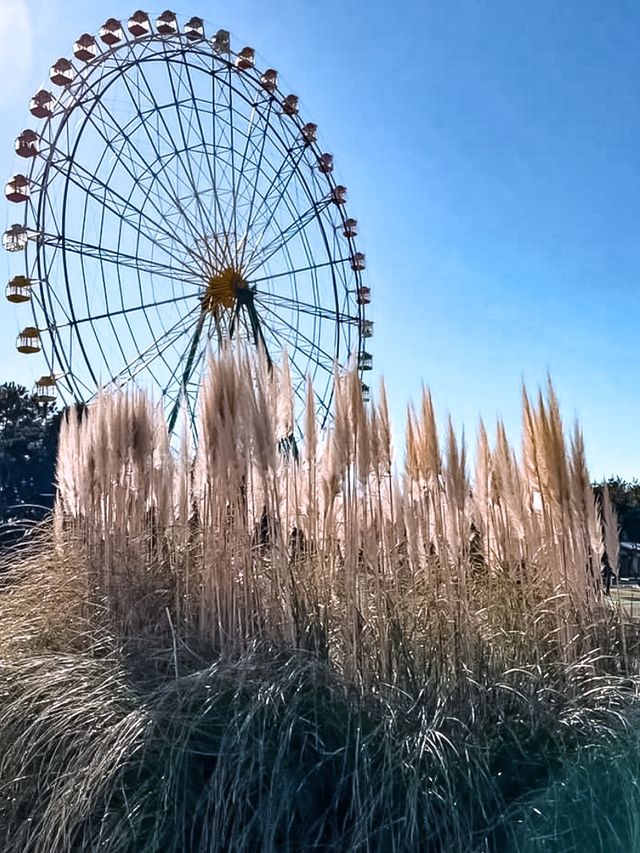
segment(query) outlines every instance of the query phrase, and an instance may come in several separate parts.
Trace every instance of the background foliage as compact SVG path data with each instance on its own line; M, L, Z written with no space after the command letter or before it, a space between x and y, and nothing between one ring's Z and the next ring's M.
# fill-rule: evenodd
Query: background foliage
M14 383L0 384L0 521L5 523L23 519L41 517L44 511L52 508L54 497L54 471L61 414L57 412L55 404L38 402L35 396L24 387Z

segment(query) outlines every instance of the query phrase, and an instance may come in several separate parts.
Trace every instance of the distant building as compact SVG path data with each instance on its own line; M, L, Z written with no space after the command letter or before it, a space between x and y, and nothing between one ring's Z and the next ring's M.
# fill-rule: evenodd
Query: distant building
M625 579L640 578L640 542L635 542L621 541L619 553L619 575L620 579Z

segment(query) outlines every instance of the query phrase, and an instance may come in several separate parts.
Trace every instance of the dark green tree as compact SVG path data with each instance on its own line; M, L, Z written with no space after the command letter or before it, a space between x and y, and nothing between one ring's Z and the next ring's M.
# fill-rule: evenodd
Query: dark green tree
M61 413L56 411L55 404L38 402L35 396L22 386L14 383L0 384L0 523L23 519L40 517L53 506L55 462Z
M608 486L609 494L617 512L620 528L620 537L622 541L640 542L640 482L636 479L628 482L619 477L612 477L602 483L595 485L595 490L598 495L604 485Z

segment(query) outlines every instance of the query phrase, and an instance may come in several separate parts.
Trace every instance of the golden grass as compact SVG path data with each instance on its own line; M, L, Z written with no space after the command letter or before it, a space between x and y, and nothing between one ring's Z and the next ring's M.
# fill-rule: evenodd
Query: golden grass
M244 353L227 352L212 361L202 389L198 447L194 459L185 440L178 453L172 452L161 412L140 394L100 397L80 423L72 415L62 427L58 468L59 497L56 512L56 547L80 549L85 590L126 635L134 636L151 625L169 627L178 642L205 641L221 652L241 650L257 640L322 651L340 671L369 685L381 680L403 686L436 669L443 677L476 667L490 638L501 632L506 663L520 648L570 661L589 645L588 628L601 605L600 560L607 537L611 554L617 533L611 506L605 502L603 519L589 483L580 431L567 444L553 388L534 402L523 392L523 449L516 455L500 423L492 447L483 424L479 429L473 477L468 474L465 448L450 422L441 441L430 394L425 391L419 408L408 410L404 466L394 462L389 414L383 385L377 403L365 410L355 373L336 379L334 425L324 434L317 429L313 412L313 389L309 387L299 459L283 449L293 433L293 394L286 370L272 373Z
M355 373L336 378L334 422L326 433L316 425L311 384L306 388L302 435L294 443L294 396L286 366L272 372L245 353L228 351L211 360L202 390L198 447L171 448L162 412L141 394L101 395L80 420L72 413L61 428L55 519L17 559L0 594L0 834L8 853L70 851L288 851L312 849L462 851L550 849L533 810L559 822L564 787L583 779L571 762L586 746L597 757L633 730L626 722L638 712L637 639L621 608L603 607L601 560L604 549L615 560L616 522L610 503L600 510L590 485L579 429L567 440L552 387L534 400L523 391L523 446L517 454L499 423L493 442L481 424L470 474L465 445L449 421L441 437L430 393L408 411L404 452L395 458L384 384L376 403L365 409ZM631 820L626 830L609 836L610 850L629 849L640 837ZM631 803L634 786L624 777L622 801Z

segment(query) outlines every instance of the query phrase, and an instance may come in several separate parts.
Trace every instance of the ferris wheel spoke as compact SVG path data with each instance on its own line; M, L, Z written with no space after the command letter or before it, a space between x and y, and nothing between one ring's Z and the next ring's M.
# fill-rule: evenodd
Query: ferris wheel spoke
M105 353L103 343L103 335L98 332L94 315L91 311L91 301L87 287L87 277L84 271L87 252L81 251L78 256L83 270L82 281L84 290L87 309L90 313L88 322L94 336L95 345L102 359L103 364L110 368L113 359ZM127 362L127 356L123 347L122 338L113 321L112 310L109 305L109 294L104 263L107 258L106 252L102 250L99 254L99 264L102 277L104 299L107 310L107 319L113 333L112 339L123 361ZM96 381L95 373L84 342L76 327L74 333L92 378ZM71 319L75 321L75 314L69 288L69 278L67 266L66 250L63 255L64 276L67 286L71 310ZM121 276L121 263L116 263L115 268L120 291L120 303L124 304ZM125 312L122 316L131 336L132 341L136 342L137 336L132 328L129 318L129 312ZM152 338L157 345L166 335L154 335L153 329L150 327ZM104 226L104 210L103 208L98 244L102 243L102 234ZM159 355L164 359L164 347L161 351L158 346L150 363ZM133 378L137 374L128 368L128 378ZM154 373L149 366L149 374L155 379ZM122 253L118 252L117 258L122 259ZM143 315L148 322L147 314L143 311ZM171 330L164 330L168 335ZM193 308L186 316L192 313ZM138 276L140 275L138 266Z
M299 174L299 167L304 155L304 149L301 148L297 157L294 161L291 156L291 151L287 152L274 175L269 186L261 196L261 201L256 210L252 220L247 225L248 232L252 226L251 222L258 224L263 210L267 212L267 220L260 232L255 238L253 250L246 262L247 268L251 266L255 254L259 249L262 240L274 218L278 204L286 194L291 181ZM269 196L276 188L278 192L273 207L269 207ZM289 173L284 173L284 169L288 165L290 169Z
M223 134L225 125L230 134L231 121L224 122L224 116L230 109L220 98L220 93L216 91L216 77L212 74L212 87L214 106L212 112L213 156L205 157L209 173L208 179L217 190L213 196L216 231L220 232L222 239L218 238L217 242L222 249L217 258L219 265L241 267L238 260L240 251L244 246L244 238L233 226L234 206L243 201L243 195L246 190L235 177L235 164L231 155L231 144L222 145L219 134ZM234 131L236 138L244 136L246 145L252 141L236 127ZM201 125L199 109L196 113L199 128ZM235 179L236 191L232 189ZM225 157L226 152L231 156Z
M241 254L238 265L240 269L245 269L245 259L249 234L256 197L258 194L258 176L260 173L264 159L264 155L267 138L266 128L262 140L258 161L255 170L256 174L252 189L248 212L246 218L246 225L243 233ZM243 171L244 169L244 161L243 163Z
M257 162L255 166L255 176L252 183L250 203L246 217L246 225L241 243L242 247L240 256L237 260L237 265L240 269L244 268L244 260L246 252L246 244L258 187L258 177L262 168L268 136L267 129L270 125L270 119L274 100L270 99L266 116L263 115L257 103L253 103L246 134L246 140L240 164L238 183L241 184L245 178L245 170L248 160L248 153L253 129L257 124L254 117L258 115L262 121L263 127L259 152Z
M84 255L80 254L78 258L82 272L81 278L85 297L86 311L93 314L87 283L86 262ZM101 259L99 266L103 289L105 308L111 311L109 301L109 289L107 285L107 273ZM121 335L117 334L114 321L109 317L108 322L112 330L117 348L119 352L119 357L126 361L127 357L122 342ZM109 361L105 355L102 343L104 337L99 334L92 319L89 325L95 337L98 349L105 363L109 366ZM67 255L63 251L63 267L65 271L64 275L72 311L72 320L77 316L70 295ZM105 220L105 208L101 207L100 228L98 236L98 246L103 244L103 232ZM115 270L122 302L122 288L121 269L118 265ZM125 322L131 333L131 326L128 318L125 314ZM84 217L81 237L84 241L84 226L86 222L86 217ZM90 198L88 194L85 198L85 210ZM64 209L66 216L66 193Z
M228 70L228 85L227 90L229 110L228 117L230 131L230 149L231 171L231 222L232 234L237 236L238 231L237 224L237 194L236 179L234 125L233 90L232 75L235 71L229 63Z
M195 437L197 432L196 425L196 412L194 402L194 394L189 394L187 388L180 385L177 392L170 392L169 385L163 395L167 402L165 409L169 408L169 414L167 420L167 427L169 434L173 433L177 419L181 409L186 405L187 413L192 431ZM200 372L205 358L206 349L202 348L199 353L193 367L193 373ZM199 390L199 383L195 390Z
M173 304L195 298L192 293L188 295L176 296L171 298L142 304L138 304L95 315L85 317L70 319L66 323L56 324L56 330L62 330L66 328L78 326L87 323L133 313L140 311L146 311L151 309Z
M294 369L293 372L298 375L298 382L295 383L293 389L295 394L304 406L306 399L306 380L311 371L309 371L309 362L304 369L298 364L295 353L289 357ZM324 366L316 362L317 367L326 372L328 372ZM322 405L324 405L321 397L316 394L318 402ZM317 370L313 370L313 376L317 375Z
M236 127L234 120L236 114L233 103L234 86L232 76L238 73L230 64L227 71L228 77L227 93L228 101L228 117L230 140L231 180L232 189L231 196L231 217L233 225L233 233L236 237L236 255L234 260L237 267L241 267L244 256L250 221L253 199L250 205L250 210L247 216L247 224L242 239L238 242L238 200L246 163L253 122L257 109L257 103L251 98L245 98L251 104L251 111L248 121L248 127L247 132L243 134L240 128ZM245 144L239 168L236 168L235 150L236 151L235 137L245 135ZM253 188L254 194L258 183L258 170L257 170ZM237 249L238 245L242 245L242 250L239 257ZM266 136L267 120L263 136L263 143ZM259 159L262 164L263 152L262 150ZM268 109L271 110L271 102ZM236 93L239 97L241 93Z
M268 206L271 191L277 187L285 173L285 169L288 165L291 169L286 178L287 183L294 174L299 174L300 165L304 157L306 149L303 144L298 144L293 140L283 140L279 133L276 134L279 144L276 150L282 155L277 166L270 162L271 177L265 191L259 194L261 201L257 208L252 211L252 221L259 221L263 207ZM265 127L265 133L267 129L274 131L274 126L269 122ZM284 191L286 186L282 185L279 190L281 195Z
M255 296L257 304L271 305L274 309L281 308L286 308L292 313L299 313L330 321L349 324L356 324L359 317L338 312L334 309L327 308L317 304L307 302L273 293L257 291Z
M144 159L136 147L131 144L131 137L135 130L135 121L139 122L139 126L144 126L147 117L140 110L124 127L119 123L105 102L98 98L86 104L82 99L76 99L76 104L85 116L84 125L88 124L100 137L113 155L113 166L110 174L110 178L118 165L122 165L126 168L134 187L149 168L148 162ZM120 148L116 148L114 142L103 129L102 125L113 131L116 137L121 136L122 144ZM130 169L125 162L125 147L131 164ZM108 152L105 150L100 160L99 167ZM159 214L162 220L165 214L158 210ZM154 113L150 111L149 116ZM92 173L97 172L96 168Z
M110 378L109 384L116 384L126 376L126 380L134 378L149 367L156 359L161 358L170 347L176 344L185 333L193 320L196 310L200 311L199 307L190 311L174 323L162 336L155 340L139 353Z
M218 92L218 79L216 73L213 69L210 73L211 87L211 137L213 148L213 153L210 163L214 189L220 185L220 175L222 162L220 156L220 114ZM221 232L224 242L222 259L225 264L231 265L232 259L230 252L230 237L222 207L219 193L215 190L214 195L215 204L214 211L215 235Z
M141 232L151 244L158 247L173 260L183 264L184 260L178 258L159 241L157 236L142 230L140 226L143 219L148 221L168 239L174 238L172 232L150 219L141 209L119 194L105 182L80 165L76 164L77 171L86 176L88 183L83 182L80 177L69 174L67 178L72 184L81 189L99 205L104 210L110 211L118 220L126 222L133 229L140 228ZM124 206L123 211L106 199L107 192L117 202L122 202ZM94 184L102 188L105 193L103 197L93 190ZM127 218L127 211L136 215L138 222L133 222ZM189 248L185 246L186 250L190 252ZM177 241L179 245L185 245Z
M68 321L65 325L69 325L71 321L66 305L60 298L56 291L50 288L46 288L46 278L44 282L41 280L39 290L32 293L32 298L44 314L46 328L50 328L54 323L48 319L54 314L52 304L54 300L56 304ZM44 299L45 290L49 300ZM37 278L37 273L32 277ZM60 329L60 324L55 326ZM47 301L51 304L47 307Z
M130 379L134 379L146 372L150 375L157 386L161 387L161 379L155 375L152 365L159 359L163 361L166 367L169 369L169 365L165 357L168 350L175 346L185 333L184 328L176 333L173 337L169 337L161 346L156 346L154 351L150 352L150 357L145 361L139 364L129 372L129 376L124 379L125 384Z
M285 345L286 341L283 331L278 331L275 326L268 322L266 318L263 317L261 321L262 328L268 333L270 340L277 344L280 344L280 351L281 355L285 353L290 363L296 367L296 372L300 373L300 371L295 360L295 356L287 350ZM269 358L267 363L269 368L271 369L273 364L270 358ZM298 352L297 348L294 348L293 352ZM294 386L294 392L296 390Z
M220 160L216 155L216 143L215 126L216 110L215 97L212 97L212 105L211 110L213 125L212 139L213 143L213 156L207 156L206 151L204 156L208 174L208 179L213 190L214 209L213 214L213 224L208 216L207 218L210 230L217 247L220 245L220 238L218 234L217 223L220 222L224 241L223 250L223 258L217 260L225 265L231 265L233 260L231 249L229 229L225 225L215 172L216 162ZM195 115L197 126L197 133L202 141L206 138L198 105L190 67L186 57L186 53L182 52L181 56L187 80L191 102L191 115ZM215 93L216 78L215 74L211 71L212 86ZM199 176L204 176L200 165ZM190 126L191 121L187 118Z
M197 287L201 286L199 274L188 268L177 269L165 264L152 260L72 239L61 234L55 235L42 233L37 236L40 244L62 249L88 258L92 258L115 265L119 265L150 274L162 278L166 278L181 284L192 284ZM192 281L185 276L185 270L193 275Z
M334 364L337 356L329 354L318 342L313 340L306 335L298 328L291 323L263 302L262 306L268 314L274 317L277 321L285 326L297 336L310 346L312 352L316 352L325 358L328 365L332 365L327 369L331 369ZM319 359L314 358L313 360L321 364Z
M63 229L60 220L60 211L56 209L53 200L46 192L42 197L40 195L38 209L33 219L34 222L50 219L53 223L56 232L61 233ZM37 238L37 234L34 234L31 239L34 240Z
M186 171L185 163L180 154L180 148L177 144L164 118L163 111L159 105L142 67L142 62L136 66L137 74L144 83L147 95L154 108L154 116L163 124L170 150L174 153L182 169ZM162 162L162 155L148 126L148 122L144 120L139 101L132 90L132 85L126 74L123 77L123 81L135 109L142 120L142 126L146 137L159 162ZM189 234L189 238L194 245L198 244L201 231L191 220L187 213L185 206L177 195L169 193L169 197L180 214ZM177 169L175 173L177 180L180 180ZM137 90L140 96L140 89L138 85Z
M188 178L199 215L200 221L200 233L213 233L213 225L210 219L207 211L202 203L199 190L192 169L192 162L190 158L187 158L184 165L186 174ZM174 76L171 72L171 64L166 53L166 44L165 46L165 61L170 85L176 107L175 112L177 116L179 130L184 149L188 149L188 144L183 121L183 111L177 108L179 98L174 80ZM191 103L195 108L195 96L191 88ZM169 132L166 122L164 122L167 132ZM177 80L181 82L180 75Z
M307 210L297 219L289 224L286 228L282 230L265 246L259 251L257 250L251 255L255 262L251 267L247 267L246 275L249 276L267 262L305 229L309 224L315 220L318 214L318 208L314 205Z
M287 270L277 273L266 275L259 278L254 277L248 280L249 285L255 285L259 283L289 276L293 276L307 272L310 272L324 268L335 267L341 264L348 262L350 258L336 258L329 261L316 264L312 264L294 269Z
M122 167L130 178L132 188L128 199L115 192L110 180L102 181L97 177L97 169L88 170L76 162L73 168L78 168L90 178L91 184L97 183L112 195L146 220L160 233L164 233L172 242L184 247L186 252L192 248L174 232L166 228L166 212L157 206L151 194L151 189L161 183L159 174L153 170L151 164L145 162L130 142L130 129L121 129L119 134L122 138L122 145L118 148L110 137L105 133L94 116L94 111L83 109L88 121L113 155L113 165L109 176L111 180L116 169ZM152 176L152 184L145 195L145 201L150 200L159 219L153 218L131 203L131 196L137 187L142 187L148 173ZM106 115L115 124L115 120L107 106L99 102L97 108L103 123ZM124 155L125 148L131 163L132 169ZM150 238L157 242L157 235L152 232ZM132 152L136 153L136 159L132 157ZM158 243L166 252L166 247ZM136 170L136 165L143 168ZM144 122L144 116L139 121ZM100 161L106 154L106 149Z

